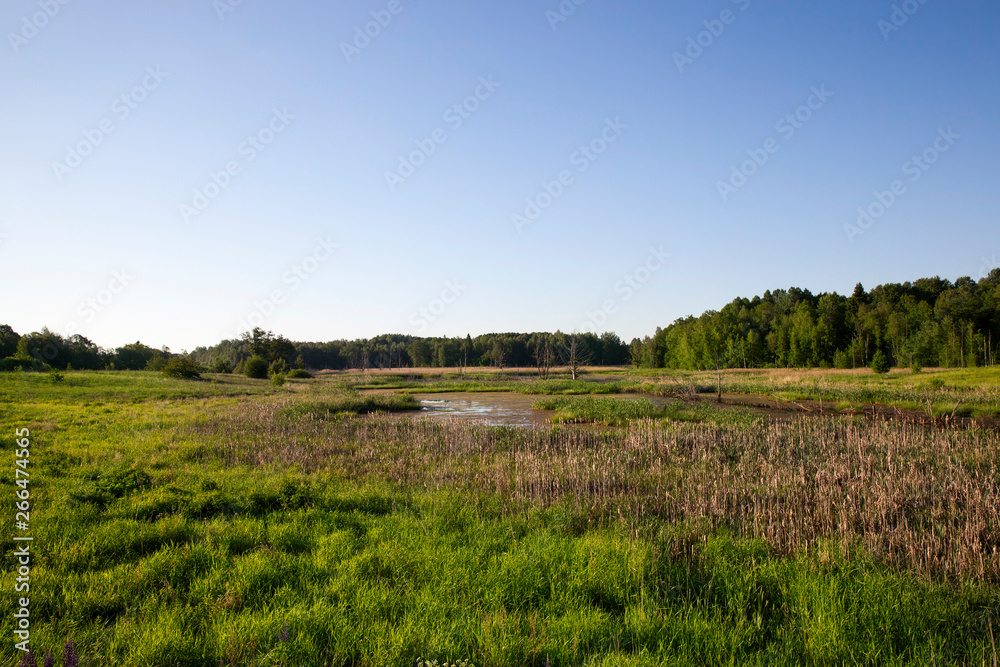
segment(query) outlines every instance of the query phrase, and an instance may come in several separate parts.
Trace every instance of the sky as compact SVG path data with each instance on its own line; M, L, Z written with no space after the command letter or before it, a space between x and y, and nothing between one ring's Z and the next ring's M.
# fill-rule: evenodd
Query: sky
M106 348L137 341L177 351L217 343L256 325L300 342L351 339L390 333L459 336L508 331L613 331L627 341L741 297L794 286L820 293L935 276L979 278L997 265L1000 133L1000 6L991 0L852 0L809 4L760 0L439 2L434 0L369 0L345 3L249 0L101 0L7 0L0 8L0 320L22 333L48 328L63 335L81 334Z

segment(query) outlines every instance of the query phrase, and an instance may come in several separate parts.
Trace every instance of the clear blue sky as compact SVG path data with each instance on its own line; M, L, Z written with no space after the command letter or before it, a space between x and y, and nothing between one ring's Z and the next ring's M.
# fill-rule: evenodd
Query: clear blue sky
M104 347L135 341L179 350L234 337L243 320L298 340L325 340L386 334L461 335L495 331L580 330L588 320L631 340L686 315L719 308L734 297L792 285L821 292L934 276L976 276L1000 254L998 160L1000 153L1000 6L988 0L912 0L893 18L893 1L795 3L758 0L680 2L587 0L563 17L557 1L485 3L370 0L352 3L203 0L153 1L9 0L0 9L0 236L0 319L22 333L46 327L61 333L82 333ZM859 236L845 232L895 181L899 195ZM517 226L511 216L531 214L528 198L547 206L530 224ZM425 147L412 174L398 162L420 148ZM927 151L934 164L909 162ZM723 197L719 182L740 183ZM733 166L753 175L731 180Z

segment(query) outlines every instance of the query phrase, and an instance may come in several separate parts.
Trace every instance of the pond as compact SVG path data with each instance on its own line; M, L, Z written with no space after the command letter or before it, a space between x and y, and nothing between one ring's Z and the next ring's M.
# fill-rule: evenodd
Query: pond
M521 426L523 427L548 426L552 412L533 409L530 405L541 397L501 392L454 392L448 393L413 394L422 406L421 411L415 415L435 419L455 419L479 421L491 425Z

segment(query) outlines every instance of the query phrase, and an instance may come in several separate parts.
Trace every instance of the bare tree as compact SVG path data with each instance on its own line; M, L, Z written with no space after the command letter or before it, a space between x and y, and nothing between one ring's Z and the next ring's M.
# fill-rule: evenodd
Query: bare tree
M553 353L551 337L549 333L540 333L534 335L531 342L532 348L532 355L535 361L538 378L547 379L553 362L554 353Z
M566 347L566 356L568 364L571 370L572 379L577 380L580 367L589 363L589 354L586 350L582 342L580 334L574 333L567 336Z

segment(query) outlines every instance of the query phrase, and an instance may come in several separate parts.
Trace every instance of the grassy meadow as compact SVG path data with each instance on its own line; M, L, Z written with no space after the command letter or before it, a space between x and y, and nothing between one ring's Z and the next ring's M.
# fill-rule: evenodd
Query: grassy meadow
M618 374L575 381L494 376L334 375L276 385L227 374L182 381L150 373L67 372L62 374L0 373L0 437L13 460L15 429L30 428L31 642L40 664L47 649L61 666L63 646L72 638L83 666L413 666L423 660L491 667L595 665L997 665L1000 624L1000 435L993 427L945 428L853 416L795 416L777 421L745 409L730 412L703 402L649 400L714 390L715 374ZM876 401L956 414L953 404L989 417L1000 407L995 371L972 369L911 375L725 373L722 390L853 405ZM537 408L552 411L553 427L534 430L409 417L419 405L407 392L501 390L538 395ZM3 479L3 594L7 611L15 609L14 467ZM16 666L12 613L3 614L0 661ZM359 393L358 388L398 389L400 393Z

